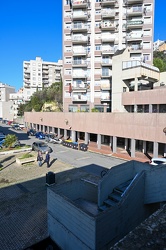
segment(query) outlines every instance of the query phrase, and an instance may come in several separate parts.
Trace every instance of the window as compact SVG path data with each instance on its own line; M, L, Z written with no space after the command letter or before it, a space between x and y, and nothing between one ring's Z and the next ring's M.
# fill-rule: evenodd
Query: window
M104 106L102 105L95 105L95 107L94 108L98 110L100 112L104 112Z
M150 59L150 55L148 54L144 54L143 57L143 62L149 61Z
M95 48L98 52L99 51L101 50L101 45L96 45Z
M144 36L151 36L151 30L149 28L148 30L144 30L143 35Z
M78 106L76 105L69 105L68 109L70 113L71 112L77 112L78 110Z
M83 112L89 112L89 105L81 105L80 107L80 111Z
M109 76L109 68L104 67L103 69L102 67L102 76Z

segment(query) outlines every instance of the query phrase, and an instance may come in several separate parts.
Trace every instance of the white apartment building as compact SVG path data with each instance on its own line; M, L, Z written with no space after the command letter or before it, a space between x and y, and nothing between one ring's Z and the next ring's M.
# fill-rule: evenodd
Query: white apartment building
M23 91L23 88L20 88L17 93L14 93L10 94L10 96L9 97L12 102L11 110L13 111L13 120L15 120L17 118L19 105L22 104L24 104L25 103Z
M5 84L0 82L0 118L8 120L12 120L13 119L13 115L12 106L13 102L11 101L10 100L10 95L11 93L15 93L15 88L10 86L10 85Z
M28 101L32 95L32 94L38 90L42 90L43 87L47 87L51 86L53 82L58 82L62 79L61 78L62 60L58 60L58 62L51 62L43 61L41 57L36 57L36 60L24 61L23 64L23 85L24 99Z
M116 51L128 47L130 54L130 59L136 61L141 61L147 64L152 64L153 60L153 37L154 15L154 0L68 0L63 0L63 67L64 101L64 111L74 112L81 111L88 112L94 108L102 112L112 112L112 58Z

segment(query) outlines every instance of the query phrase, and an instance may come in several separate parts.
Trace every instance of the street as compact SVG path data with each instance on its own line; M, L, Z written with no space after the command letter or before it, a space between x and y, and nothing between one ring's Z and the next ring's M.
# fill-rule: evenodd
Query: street
M83 167L86 172L93 174L97 176L100 176L101 172L104 168L109 169L113 167L114 166L121 164L125 162L125 160L120 159L91 152L86 151L86 152L69 148L59 144L56 144L48 143L49 146L52 147L53 151L51 154L51 160L56 159L57 157L58 160L71 165L77 168L81 168ZM34 137L36 136L30 136L28 137L25 131L19 131L12 129L10 126L2 124L0 130L4 132L6 134L12 133L16 134L16 135L22 144L32 145L33 141L37 141L39 140Z

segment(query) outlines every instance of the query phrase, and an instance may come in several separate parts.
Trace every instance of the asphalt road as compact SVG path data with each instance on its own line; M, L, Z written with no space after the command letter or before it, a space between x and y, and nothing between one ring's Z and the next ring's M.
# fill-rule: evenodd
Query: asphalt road
M84 168L85 171L100 177L101 171L103 168L109 169L117 165L121 164L125 162L125 160L119 159L109 156L107 156L91 152L86 151L86 152L69 148L62 145L49 143L47 144L52 147L53 151L51 154L51 160L56 159L56 158L61 161L65 163L67 163L77 168ZM16 134L22 145L23 144L32 145L33 141L38 141L38 139L33 136L28 137L25 131L17 131L11 128L11 126L0 124L0 131L2 131L6 134L13 133L11 134Z

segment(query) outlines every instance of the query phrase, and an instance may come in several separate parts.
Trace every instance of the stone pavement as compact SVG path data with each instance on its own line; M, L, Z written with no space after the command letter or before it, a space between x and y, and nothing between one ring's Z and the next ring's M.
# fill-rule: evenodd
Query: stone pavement
M9 155L6 157L1 156L0 161L1 165L3 165L3 169L0 173L0 250L22 250L48 237L47 226L47 188L49 188L46 184L46 174L50 171L55 173L56 184L76 178L88 175L69 165L58 160L54 161L50 168L48 169L45 163L42 167L38 167L37 163L30 164L19 166L15 163L15 155Z

